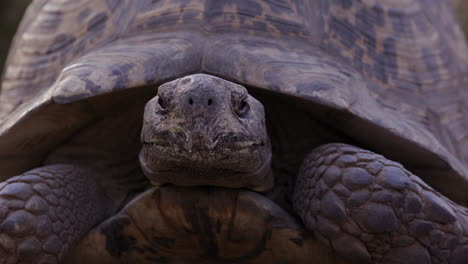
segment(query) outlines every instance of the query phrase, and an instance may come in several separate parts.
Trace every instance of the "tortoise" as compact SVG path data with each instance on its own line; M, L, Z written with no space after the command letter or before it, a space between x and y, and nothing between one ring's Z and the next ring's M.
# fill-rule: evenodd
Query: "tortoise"
M190 0L130 1L102 0L35 0L29 7L15 37L5 69L0 100L0 176L0 259L7 263L264 263L466 263L468 259L468 187L467 50L465 40L448 1L428 0L351 0L317 1Z

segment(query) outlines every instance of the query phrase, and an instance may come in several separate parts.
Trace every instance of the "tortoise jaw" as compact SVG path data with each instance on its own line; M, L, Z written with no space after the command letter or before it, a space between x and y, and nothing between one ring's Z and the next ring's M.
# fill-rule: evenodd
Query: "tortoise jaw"
M231 141L224 139L228 137L226 136L222 137L218 135L211 140L209 144L192 144L195 142L192 140L185 140L176 144L172 143L177 140L170 140L158 138L153 141L143 142L141 143L147 147L162 149L172 149L176 148L187 153L190 153L194 151L203 152L207 152L207 154L214 154L212 152L218 152L223 150L234 151L251 151L257 148L261 148L266 146L265 141L261 138L250 137L246 137L242 140Z
M271 168L272 156L271 152L267 152L267 157L263 158L254 169L246 171L241 169L242 162L236 167L208 166L195 162L191 163L187 163L176 161L165 160L165 161L158 160L159 163L156 167L148 157L144 146L139 156L140 165L144 174L154 186L161 186L167 184L172 184L178 186L214 186L238 189L245 188L258 192L266 192L272 189L274 184L274 179Z

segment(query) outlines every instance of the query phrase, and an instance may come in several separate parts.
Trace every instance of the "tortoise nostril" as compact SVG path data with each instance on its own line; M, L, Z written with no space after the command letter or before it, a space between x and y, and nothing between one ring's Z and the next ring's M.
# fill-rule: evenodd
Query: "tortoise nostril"
M198 86L193 89L189 90L186 94L181 97L180 102L182 107L186 113L192 113L193 111L200 112L204 109L211 113L215 113L222 105L222 98L217 94L215 89L211 89L211 87Z

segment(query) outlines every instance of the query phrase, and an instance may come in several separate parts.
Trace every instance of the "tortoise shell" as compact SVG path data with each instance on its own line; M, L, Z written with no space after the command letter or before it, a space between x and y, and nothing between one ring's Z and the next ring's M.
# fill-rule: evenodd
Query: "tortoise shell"
M468 200L464 186L468 184L468 107L467 70L468 54L465 40L448 1L426 0L375 1L371 0L283 0L236 0L121 0L35 0L28 9L14 41L6 67L0 99L0 168L3 180L38 165L45 154L95 119L97 114L86 102L103 95L138 87L159 84L191 73L202 72L218 76L247 86L294 97L318 118L348 135L362 145L402 163L451 198L465 204Z

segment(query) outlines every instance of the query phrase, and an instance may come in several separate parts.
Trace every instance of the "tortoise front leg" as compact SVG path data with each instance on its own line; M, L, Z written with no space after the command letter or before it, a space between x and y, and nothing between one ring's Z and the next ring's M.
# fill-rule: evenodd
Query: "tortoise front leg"
M418 177L403 168L401 164L390 161L379 155L354 147L342 144L329 144L315 150L306 159L299 173L293 197L294 208L301 217L305 225L314 232L319 239L342 255L362 263L468 263L468 210L450 200L427 185Z
M103 189L96 181L99 175L97 171L73 165L52 165L32 170L3 182L0 187L0 263L58 263L73 245L95 225L109 215L115 206L111 199L107 197Z

